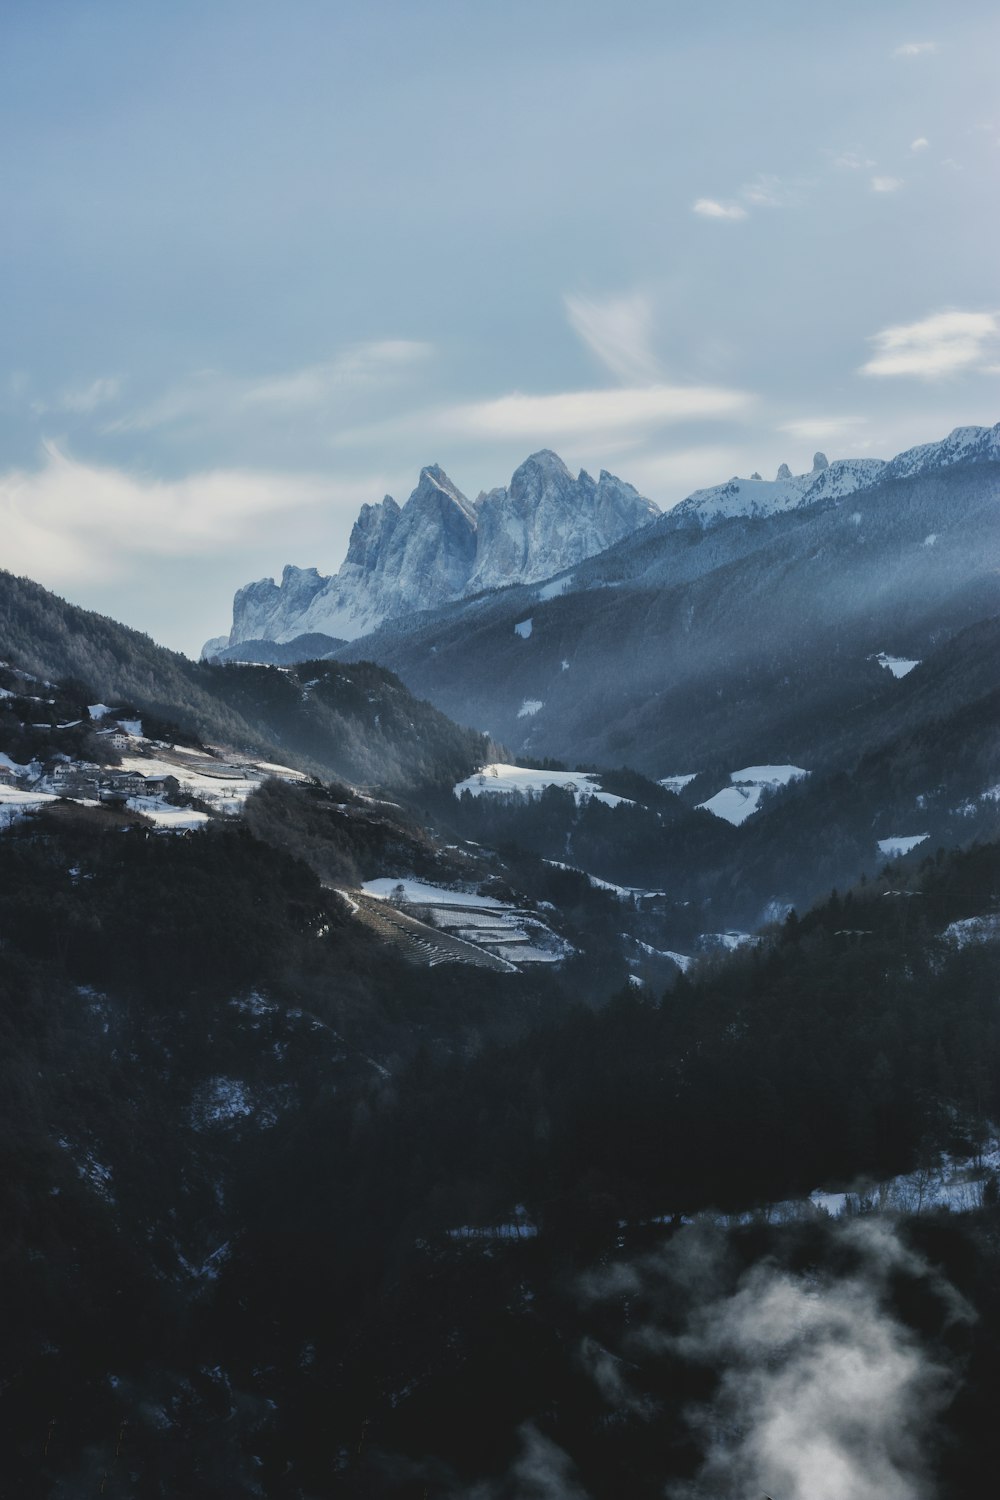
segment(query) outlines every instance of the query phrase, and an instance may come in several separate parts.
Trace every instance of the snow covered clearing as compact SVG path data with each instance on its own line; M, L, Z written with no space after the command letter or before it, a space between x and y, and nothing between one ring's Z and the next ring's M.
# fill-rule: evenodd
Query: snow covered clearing
M734 826L740 826L757 810L762 792L767 789L785 786L810 774L806 769L790 765L755 765L731 773L730 780L732 784L698 806L729 822Z
M533 621L531 617L527 619L514 624L514 633L522 639L527 639L532 635Z
M671 792L678 793L682 790L696 778L698 773L689 773L670 776L660 779L657 784Z
M779 786L786 785L793 781L807 777L810 773L803 768L790 765L756 765L731 773L730 779L733 784L747 784L765 786Z
M572 575L563 578L552 580L540 588L537 595L539 602L546 602L558 596L572 588L574 580Z
M447 889L408 878L383 877L365 882L361 888L368 896L389 901L398 900L411 904L439 905L449 907L493 908L499 910L514 910L510 905L491 897L481 896L473 892Z
M11 786L0 785L0 827L9 827L29 813L35 811L48 804L59 800L56 796L46 793L25 791Z
M703 933L699 935L699 940L703 947L733 951L744 947L760 945L761 939L753 934L737 930L728 930L723 932L709 933Z
M157 827L174 832L184 832L199 828L211 820L206 813L190 808L178 808L166 806L156 798L135 797L129 798L126 806L150 819Z
M878 850L887 857L900 857L905 855L920 844L928 839L930 835L926 833L908 836L894 836L878 841Z
M117 708L101 703L87 706L87 712L92 719L100 719L119 712Z
M579 804L593 797L611 807L623 804L633 805L630 800L600 791L597 776L588 773L578 772L544 771L520 767L504 763L492 763L483 767L481 771L459 783L453 789L456 797L467 791L475 796L520 793L526 795L538 795L549 787L557 787L573 792Z
M531 717L535 715L545 706L543 700L525 699L516 717L520 718Z
M882 652L869 659L877 661L882 667L888 669L896 679L900 679L904 677L915 668L920 665L920 659L908 659L891 656L886 653Z
M763 788L762 786L727 787L706 801L698 806L735 826L739 826L756 811Z

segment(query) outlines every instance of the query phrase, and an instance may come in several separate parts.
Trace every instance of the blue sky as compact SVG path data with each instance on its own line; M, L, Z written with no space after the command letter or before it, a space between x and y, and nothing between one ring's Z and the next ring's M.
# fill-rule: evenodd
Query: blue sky
M191 652L226 626L233 589L288 562L336 569L358 506L389 491L405 500L423 463L440 462L469 495L503 482L530 450L554 446L571 465L618 472L663 506L734 473L808 467L813 453L886 455L964 424L1000 420L1000 97L995 83L1000 21L995 4L716 3L374 1L370 4L36 0L0 7L0 285L4 290L0 375L0 563Z

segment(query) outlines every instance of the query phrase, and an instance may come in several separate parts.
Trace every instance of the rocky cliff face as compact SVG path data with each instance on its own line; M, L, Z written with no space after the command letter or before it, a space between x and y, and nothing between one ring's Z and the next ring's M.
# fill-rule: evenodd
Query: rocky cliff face
M575 480L557 455L547 450L531 456L515 473L510 484L470 502L436 464L422 470L418 484L402 508L388 495L379 505L364 505L352 531L346 559L334 577L323 576L314 568L285 567L279 585L269 578L247 585L236 594L230 643L261 639L286 642L311 632L351 640L406 612L426 609L480 590L546 578L593 555L655 518L659 509L629 485L602 470L598 482L583 471ZM205 648L219 649L218 638Z
M575 480L559 457L548 449L531 456L515 471L508 489L498 488L480 499L476 562L466 590L472 592L515 582L532 582L546 578L593 555L655 518L659 509L628 484L602 470L597 483L584 470Z

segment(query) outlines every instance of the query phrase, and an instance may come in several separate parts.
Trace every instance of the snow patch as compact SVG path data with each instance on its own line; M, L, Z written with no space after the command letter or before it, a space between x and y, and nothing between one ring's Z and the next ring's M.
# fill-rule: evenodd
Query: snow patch
M524 699L517 715L518 718L532 717L538 713L544 706L543 700Z
M530 618L514 624L514 633L519 637L523 639L527 639L531 636L533 627L533 619Z
M678 793L695 779L698 773L689 773L670 776L660 779L657 784L671 792Z
M878 848L882 854L888 857L899 857L905 855L920 844L928 839L930 835L926 833L918 835L908 836L894 836L878 841Z
M550 786L573 792L579 804L593 797L611 807L623 804L632 805L631 801L599 790L597 777L589 773L534 770L504 763L490 763L480 771L452 788L456 797L467 791L475 796L520 793L526 795L539 795Z
M920 659L907 659L891 656L883 651L868 659L877 661L882 667L888 669L895 678L899 679L904 677L916 667L920 665Z
M573 575L553 580L541 587L538 591L537 597L539 602L545 602L554 598L569 590L573 585L574 580Z
M391 901L396 900L411 904L428 904L446 906L463 906L504 910L512 909L509 905L494 898L463 890L452 890L407 878L382 877L365 882L361 889L368 895L377 899Z

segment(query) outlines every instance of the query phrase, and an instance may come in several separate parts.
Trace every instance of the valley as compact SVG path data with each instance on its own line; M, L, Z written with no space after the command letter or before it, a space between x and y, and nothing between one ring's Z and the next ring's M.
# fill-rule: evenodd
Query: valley
M0 862L5 1270L3 1397L17 1433L7 1463L18 1493L396 1497L524 1494L531 1464L583 1475L588 1497L660 1495L663 1474L693 1484L701 1460L686 1423L693 1391L715 1402L726 1376L691 1343L656 1343L773 1277L793 1299L847 1286L874 1323L953 1374L955 1399L934 1464L959 1496L989 1449L978 1407L995 1380L1000 1022L996 1006L1000 773L995 432L893 462L721 486L548 577L450 598L325 651L329 636L228 647L229 660L191 662L22 580L0 575Z

